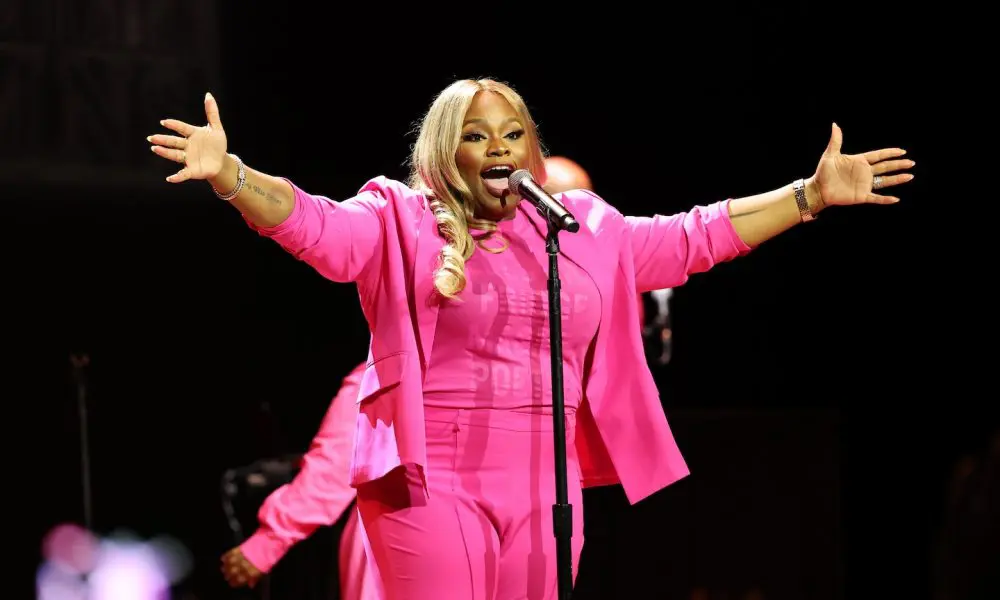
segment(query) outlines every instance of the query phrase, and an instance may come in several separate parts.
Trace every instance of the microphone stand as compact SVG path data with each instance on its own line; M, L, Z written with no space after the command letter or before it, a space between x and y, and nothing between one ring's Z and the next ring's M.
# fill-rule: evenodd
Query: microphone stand
M568 501L565 416L561 316L561 285L558 268L558 256L560 252L558 234L562 225L546 211L539 210L549 224L546 240L546 250L549 257L549 275L548 279L552 394L553 408L556 492L556 501L553 507L553 530L557 545L558 600L570 600L573 586L571 537L573 529L572 505Z
M575 234L581 226L560 202L553 198L533 180L528 169L519 169L509 176L509 187L532 203L547 223L546 249L549 259L548 278L551 369L554 435L555 489L556 502L553 506L553 532L556 539L557 556L558 600L571 600L573 583L571 537L573 529L572 507L568 500L566 439L563 371L561 289L558 268L558 257L560 253L558 234L563 229Z
M89 444L89 432L87 402L87 388L86 369L90 361L88 354L71 354L70 361L74 383L76 388L77 404L79 418L81 453L81 468L83 511L84 524L87 531L93 532L91 478Z

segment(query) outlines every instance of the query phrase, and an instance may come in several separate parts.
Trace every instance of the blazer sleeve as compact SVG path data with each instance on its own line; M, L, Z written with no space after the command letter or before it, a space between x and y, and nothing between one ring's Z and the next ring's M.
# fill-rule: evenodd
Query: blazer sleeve
M284 222L272 227L258 227L245 218L249 226L263 236L273 240L298 259L307 263L327 279L340 283L355 282L375 268L384 239L384 216L389 197L377 186L368 186L355 196L343 201L335 201L323 196L308 193L286 179L294 190L294 208Z
M676 287L686 282L690 275L706 271L718 264L748 253L752 249L740 239L732 225L728 211L729 199L706 206L696 207L687 212L669 216L658 215L651 217L625 216L625 223L633 257L637 291L641 293L659 289Z

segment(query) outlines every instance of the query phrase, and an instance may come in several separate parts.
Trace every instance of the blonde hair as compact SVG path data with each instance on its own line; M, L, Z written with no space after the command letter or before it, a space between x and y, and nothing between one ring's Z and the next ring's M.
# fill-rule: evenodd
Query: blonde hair
M500 252L506 247L489 248L481 244L491 238L496 231L496 223L474 217L475 202L472 192L462 177L456 163L456 153L460 144L465 116L476 95L481 92L492 92L501 95L516 111L524 128L529 147L527 168L540 186L545 181L544 153L536 127L522 98L508 85L489 79L459 80L445 88L436 98L422 120L411 158L410 187L425 194L428 198L440 232L447 242L441 252L441 264L434 274L435 287L444 297L454 299L466 286L465 263L472 255L478 243L485 251ZM470 232L470 227L482 231L485 235L474 238Z

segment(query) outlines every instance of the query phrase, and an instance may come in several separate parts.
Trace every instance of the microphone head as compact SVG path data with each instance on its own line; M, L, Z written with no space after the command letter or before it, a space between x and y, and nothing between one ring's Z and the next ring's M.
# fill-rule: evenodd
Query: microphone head
M526 169L518 169L511 174L508 179L508 184L509 188L519 193L520 188L522 183L528 180L532 180L532 174Z

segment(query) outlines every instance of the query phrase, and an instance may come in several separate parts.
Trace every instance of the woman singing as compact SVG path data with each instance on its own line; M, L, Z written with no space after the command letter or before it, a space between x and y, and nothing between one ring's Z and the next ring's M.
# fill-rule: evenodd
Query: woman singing
M558 586L552 519L554 487L547 292L546 223L533 206L507 187L511 172L526 168L540 186L544 183L543 154L534 123L521 97L509 87L491 80L461 80L442 90L426 113L411 158L412 174L406 184L383 177L371 178L353 197L337 201L308 193L287 180L250 168L230 152L215 99L205 96L206 126L165 119L162 124L177 135L151 135L152 151L183 166L166 181L207 180L218 197L234 205L251 227L332 281L355 283L372 333L368 363L361 380L351 476L375 568L390 600L555 598ZM555 195L580 223L579 232L559 236L569 498L573 508L573 568L582 546L581 487L620 483L633 504L688 474L688 470L671 433L643 353L636 297L644 291L681 286L690 276L734 258L831 206L897 202L879 190L911 180L909 173L890 174L913 166L898 148L847 156L841 153L841 131L836 126L812 176L754 196L728 199L672 216L627 217L589 190L577 190ZM663 187L651 180L650 194L663 194Z

